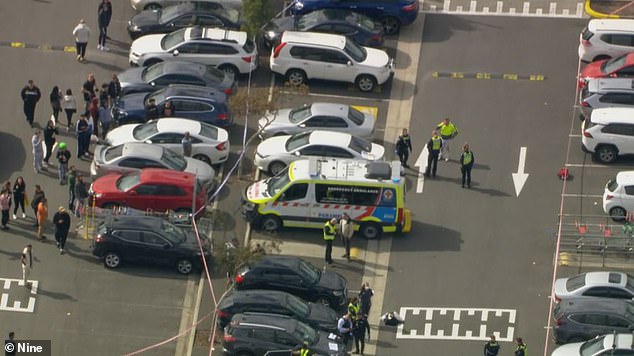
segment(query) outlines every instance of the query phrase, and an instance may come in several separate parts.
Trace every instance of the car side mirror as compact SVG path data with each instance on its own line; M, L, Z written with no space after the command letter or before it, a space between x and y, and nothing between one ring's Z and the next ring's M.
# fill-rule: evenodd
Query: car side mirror
M347 64L347 66L351 67L352 65L353 67L353 63L350 61L348 61Z
M134 190L132 190L128 193L131 195L137 195L138 193Z
M144 143L151 144L152 144L152 140L148 139L144 141L146 142Z
M179 51L177 50L175 50L172 52L173 56L178 56L179 55Z
M297 151L296 152L295 150L294 155L299 156L301 155L301 152Z
M153 81L149 83L151 86L155 86L157 84Z
M306 124L302 124L298 125L300 128L305 128L306 126Z

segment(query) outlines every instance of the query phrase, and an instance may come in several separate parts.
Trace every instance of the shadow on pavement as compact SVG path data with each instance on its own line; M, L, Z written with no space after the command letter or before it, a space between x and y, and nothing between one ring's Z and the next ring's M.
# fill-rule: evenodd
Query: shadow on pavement
M3 167L0 171L0 181L6 181L13 177L10 175L15 172L19 172L22 168L23 165L26 160L26 151L21 139L10 133L4 132L0 132L0 152L7 154L10 152L11 158L6 157L3 160Z
M49 297L55 299L63 300L78 301L72 296L64 293L51 291L42 288L40 283L40 286L38 287L37 294L42 296Z
M461 245L464 241L461 239L461 235L458 231L441 226L428 224L413 220L411 232L401 236L395 235L391 251L407 251L411 252L424 251L460 251Z

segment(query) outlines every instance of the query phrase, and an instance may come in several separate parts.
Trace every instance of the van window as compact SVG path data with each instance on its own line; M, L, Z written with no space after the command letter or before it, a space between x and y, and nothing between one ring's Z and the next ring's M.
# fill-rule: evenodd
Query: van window
M342 204L368 206L382 206L395 207L395 193L393 189L384 189L383 191L377 187L367 187L340 185L321 184L316 184L315 189L316 202L324 204Z
M626 186L625 189L626 194L629 195L634 195L634 186Z
M599 98L599 101L605 103L609 103L625 105L634 105L634 96L633 94L621 93L607 93Z
M289 201L301 199L305 198L308 190L308 183L301 183L299 184L294 184L285 191L282 194L278 200L281 201Z
M339 204L352 204L353 199L352 190L351 186L334 185L326 184L316 184L315 188L316 202L324 204L332 203Z

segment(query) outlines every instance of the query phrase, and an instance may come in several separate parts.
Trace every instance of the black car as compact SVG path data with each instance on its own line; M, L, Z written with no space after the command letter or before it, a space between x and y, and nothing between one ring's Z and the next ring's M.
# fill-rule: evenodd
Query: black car
M306 302L295 296L285 292L270 290L232 290L224 296L218 305L217 320L220 328L224 328L235 314L250 312L279 314L290 316L309 325L314 328L332 332L336 332L338 316L336 312L327 306L316 303Z
M337 273L326 270L324 271L297 257L285 256L265 256L251 264L246 265L239 268L234 280L234 285L237 290L254 289L269 289L286 291L305 300L329 306L338 311L345 307L347 295L347 282L345 278Z
M175 225L160 217L146 216L111 216L98 226L91 246L93 255L103 259L104 265L108 268L116 268L125 262L172 266L181 274L189 274L194 268L201 270L203 266L202 257L196 237L191 227L186 225ZM207 263L211 263L211 246L210 241L205 235L199 234Z
M288 316L272 314L245 313L235 315L224 329L223 346L223 355L256 356L264 356L268 351L291 350L307 342L310 350L316 355L322 355L339 356L348 355L346 348L340 337L330 332L317 330L299 321Z
M225 8L210 9L189 3L185 3L179 5L171 6L157 10L145 10L135 16L129 21L127 29L131 38L135 39L141 36L149 34L155 34L168 33L178 29L198 25L208 27L216 27L239 30L243 22L239 11L235 9Z
M176 117L190 119L208 123L225 128L232 125L232 117L227 103L227 99L225 94L215 89L188 85L170 85L151 93L135 93L122 96L115 103L112 108L112 117L118 125L123 124L145 122L145 108L150 99L154 99L158 107L162 108L166 101L171 102Z
M284 31L289 30L311 32L319 32L343 35L354 40L363 46L378 47L382 46L384 41L383 34L383 26L380 22L376 22L369 17L355 12L343 9L327 9L323 10L317 10L306 14L276 18L271 21L264 27L263 36L265 44L271 48L275 47L279 42Z

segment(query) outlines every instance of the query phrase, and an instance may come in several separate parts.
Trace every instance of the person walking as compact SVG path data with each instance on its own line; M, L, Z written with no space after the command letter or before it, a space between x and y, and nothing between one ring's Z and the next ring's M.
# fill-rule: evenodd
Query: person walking
M348 345L352 335L352 323L350 319L350 315L346 312L338 321L337 326L337 330L339 334L342 338L342 342L344 346L344 350L348 350Z
M83 176L81 173L76 176L74 187L75 205L75 214L79 219L81 213L85 206L85 200L89 197L88 191L86 185L83 180Z
M35 185L35 189L32 200L31 201L31 208L33 209L36 220L34 227L38 227L38 207L40 202L44 199L45 199L45 194L40 185Z
M354 323L357 319L360 313L360 310L359 301L358 297L354 296L350 301L347 308L348 313L350 316L351 321Z
M159 109L154 98L150 98L148 104L145 108L145 122L159 118Z
M98 50L107 51L111 51L106 45L107 33L107 29L110 23L112 15L112 5L109 0L102 0L98 8L98 22L99 30L98 47L97 45Z
M72 93L72 91L70 88L66 90L66 94L63 97L62 103L62 107L66 113L67 123L67 132L69 132L72 125L72 119L73 115L77 112L77 107L76 100Z
M30 272L33 267L32 250L32 245L28 244L23 250L20 258L20 262L22 267L22 282L25 287L31 288L31 284L28 279Z
M85 106L84 110L84 114L87 115L89 114L89 106L93 97L96 95L96 91L97 87L96 80L93 73L88 73L86 81L82 85L82 92Z
M36 104L40 100L41 96L41 92L39 88L35 86L33 80L28 80L27 84L21 91L21 97L23 101L23 110L26 119L32 128L33 126Z
M61 91L58 86L54 86L49 96L52 109L53 116L56 124L58 121L58 117L59 113L62 109L61 105L62 97L63 96Z
M357 354L364 355L365 340L365 336L367 332L367 338L370 339L370 329L369 324L367 320L367 316L363 314L360 314L357 319L354 323L352 332L354 337L355 349L356 349L355 353Z
M109 107L112 107L119 97L120 97L121 93L121 86L120 82L116 73L114 73L113 72L111 81L109 82L108 89L108 93L110 104L109 102Z
M69 232L71 220L70 216L64 207L60 206L57 211L53 217L53 221L55 225L55 236L56 244L60 251L60 255L64 253L65 243Z
M437 125L437 130L439 130L441 137L443 141L442 147L442 151L439 159L444 159L445 161L449 161L450 149L450 141L458 135L458 130L455 125L451 122L449 118L445 118L444 120Z
M5 347L5 356L15 356L17 351L16 350L17 348L14 342L15 340L15 332L11 331L8 335L8 339L5 340L5 345L10 344L14 345L13 346L13 350L11 351L8 350L6 346Z
M430 175L435 178L437 169L437 165L441 149L443 145L443 140L439 135L437 130L432 130L432 136L427 144L428 156L427 168L426 169L425 176L429 177Z
M409 155L412 151L411 139L409 134L407 128L404 128L401 135L398 138L396 144L396 151L399 157L399 159L403 167L410 168L407 162Z
M77 60L81 62L85 62L85 57L87 44L90 36L90 28L86 25L86 21L82 18L72 32L75 38L77 56Z
M34 169L35 173L39 174L42 169L46 169L43 166L44 151L43 150L43 141L40 129L35 129L34 133L31 140L32 144L33 162Z
M360 314L369 315L372 303L371 300L374 294L373 290L370 287L369 282L363 283L359 292Z
M183 154L186 157L191 157L192 153L192 140L189 131L186 131L181 141L182 146Z
M0 208L2 216L1 217L1 227L4 231L9 229L8 224L11 205L11 193L10 189L5 186L0 192Z
M58 162L58 176L60 185L65 184L66 180L66 176L68 169L68 163L71 157L71 153L67 148L66 142L60 142L58 148L56 155Z
M47 124L44 130L44 141L46 148L46 153L43 160L42 164L44 168L48 168L49 162L56 140L56 135L59 134L58 130L55 125L55 123L52 119L47 122Z
M468 188L471 188L471 172L474 162L474 155L469 146L466 142L463 147L463 151L460 157L461 170L462 176L462 188L465 188L465 180Z
M71 212L74 211L75 192L76 172L75 167L70 165L69 170L67 176L67 183L69 192L69 196L68 207Z
M22 210L22 218L24 219L26 218L25 209L25 205L27 205L26 187L25 182L22 176L18 176L15 181L12 191L13 191L13 200L15 204L12 217L14 221L18 218L16 215L20 206Z
M350 217L347 213L343 213L341 218L339 222L339 229L341 236L345 249L345 254L341 257L347 258L349 262L351 259L350 253L351 243L354 233L354 224Z
M94 135L98 137L99 135L99 100L95 94L91 99L88 109L88 118L89 128L91 125L92 129L88 131L90 131L90 136ZM90 140L88 144L90 146ZM95 92L98 93L98 90Z
M326 242L325 257L325 262L329 264L333 264L332 255L332 247L336 234L336 230L337 220L336 218L332 218L324 224L323 233L323 238Z
M489 340L484 346L484 356L497 356L499 352L501 346L497 343L495 335L491 335Z
M46 222L48 218L48 207L47 200L44 196L37 206L37 219L38 223L37 236L40 241L44 241L46 237L44 235L44 230Z
M527 347L525 343L523 341L522 337L517 337L516 340L516 347L514 355L517 356L526 356L527 354Z
M90 137L89 129L89 125L85 114L80 114L80 118L77 123L76 127L77 143L77 158L80 159L88 152L88 148Z
M107 98L106 101L101 101L100 104L98 116L99 117L99 121L101 125L102 139L103 137L104 141L110 129L112 122L111 112L110 111L107 107Z

